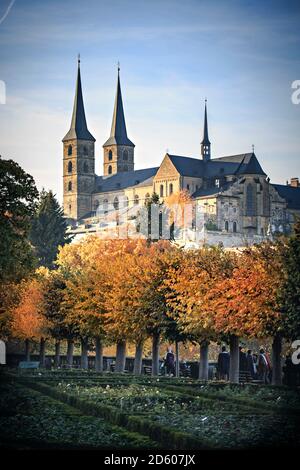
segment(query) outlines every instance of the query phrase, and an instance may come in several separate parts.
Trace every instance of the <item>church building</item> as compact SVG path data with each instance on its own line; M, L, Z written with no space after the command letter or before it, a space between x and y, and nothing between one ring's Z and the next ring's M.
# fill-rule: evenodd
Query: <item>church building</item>
M118 67L117 85L110 136L103 145L103 176L95 175L95 139L88 129L84 107L81 79L80 60L78 60L77 80L71 125L69 130L63 139L63 206L65 215L74 231L92 232L101 218L101 207L105 213L111 208L118 209L144 205L154 193L158 195L161 203L170 195L184 190L189 193L197 209L203 212L206 231L211 234L216 241L230 234L258 241L274 233L286 233L290 231L296 215L300 215L300 187L298 178L293 178L286 185L272 184L263 169L254 151L233 155L212 158L208 129L207 104L205 100L203 137L199 150L199 156L191 157L167 154L162 159L161 166L143 169L135 169L135 144L128 138L125 119L120 80L120 71Z

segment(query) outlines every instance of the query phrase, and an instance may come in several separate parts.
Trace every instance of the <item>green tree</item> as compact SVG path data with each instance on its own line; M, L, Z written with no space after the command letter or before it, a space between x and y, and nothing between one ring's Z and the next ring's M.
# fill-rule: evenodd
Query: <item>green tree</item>
M58 253L58 247L70 242L73 238L67 234L67 227L66 222L63 216L63 211L52 191L47 192L43 190L40 195L39 203L35 214L32 220L30 236L30 239L35 249L36 255L41 266L52 268Z
M32 248L28 239L28 235L30 228L30 220L34 213L36 201L38 194L33 177L26 173L17 163L12 160L5 160L0 157L0 278L1 284L7 282L18 281L34 268L35 261Z

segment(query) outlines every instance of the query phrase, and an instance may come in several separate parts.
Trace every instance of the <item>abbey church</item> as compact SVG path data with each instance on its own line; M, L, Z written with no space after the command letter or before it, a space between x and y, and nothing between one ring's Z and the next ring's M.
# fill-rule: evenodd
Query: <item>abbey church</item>
M160 202L172 194L184 190L189 193L197 209L203 211L206 231L216 242L230 237L233 246L237 237L258 241L278 232L289 233L296 216L300 214L300 187L298 178L292 178L286 185L272 184L263 169L254 152L212 158L208 129L207 105L205 101L204 115L203 136L198 156L191 157L165 154L159 167L135 169L135 146L127 134L120 80L120 74L118 69L117 85L110 136L103 146L103 176L95 175L95 139L88 129L84 107L79 59L73 112L70 129L63 139L63 205L65 215L74 233L93 231L101 219L101 213L106 213L111 209L128 209L143 205L154 193L158 195Z

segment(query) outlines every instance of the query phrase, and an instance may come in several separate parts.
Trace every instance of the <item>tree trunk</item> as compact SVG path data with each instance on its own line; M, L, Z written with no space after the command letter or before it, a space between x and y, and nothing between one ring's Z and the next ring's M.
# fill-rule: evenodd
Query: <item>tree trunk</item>
M179 343L180 342L176 341L175 346L176 365L175 370L175 376L178 377L180 376L180 371L179 354Z
M25 361L30 361L30 343L29 339L26 339L25 342Z
M229 379L230 383L239 383L239 338L235 335L231 335L230 338L230 362L229 375Z
M115 372L120 373L124 372L126 360L126 342L124 341L120 341L117 343L116 354L116 359Z
M44 368L45 366L45 350L46 342L45 338L41 338L40 341L40 348L39 357L40 367Z
M88 368L88 340L86 339L81 339L81 369L83 369L87 370Z
M73 365L73 359L74 345L74 341L72 339L68 339L67 344L67 365L70 367L74 366Z
M155 376L159 375L159 355L160 341L160 337L159 333L154 333L152 339L152 375Z
M273 338L272 349L272 360L273 364L272 373L272 385L282 385L282 377L281 362L282 340L281 336L278 334Z
M200 345L200 353L199 372L199 379L202 380L207 381L208 379L208 368L209 370L208 360L209 342L207 341L203 341Z
M96 338L95 341L95 368L96 372L98 372L102 373L103 371L103 345L100 338Z
M57 369L60 365L60 341L56 341L55 344L55 356L54 365Z
M134 364L134 372L133 370L134 375L141 375L142 367L143 348L144 343L142 342L144 341L140 341L136 343L135 355Z

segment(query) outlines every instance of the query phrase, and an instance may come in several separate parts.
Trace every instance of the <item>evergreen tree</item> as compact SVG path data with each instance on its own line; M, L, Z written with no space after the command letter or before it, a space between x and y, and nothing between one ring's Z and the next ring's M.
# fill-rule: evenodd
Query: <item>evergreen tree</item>
M58 247L70 242L73 238L66 233L67 229L66 221L63 216L63 211L54 195L53 195L52 191L47 192L43 190L40 195L40 198L36 213L32 220L30 238L35 250L40 265L51 268L53 266L57 256L58 251Z

